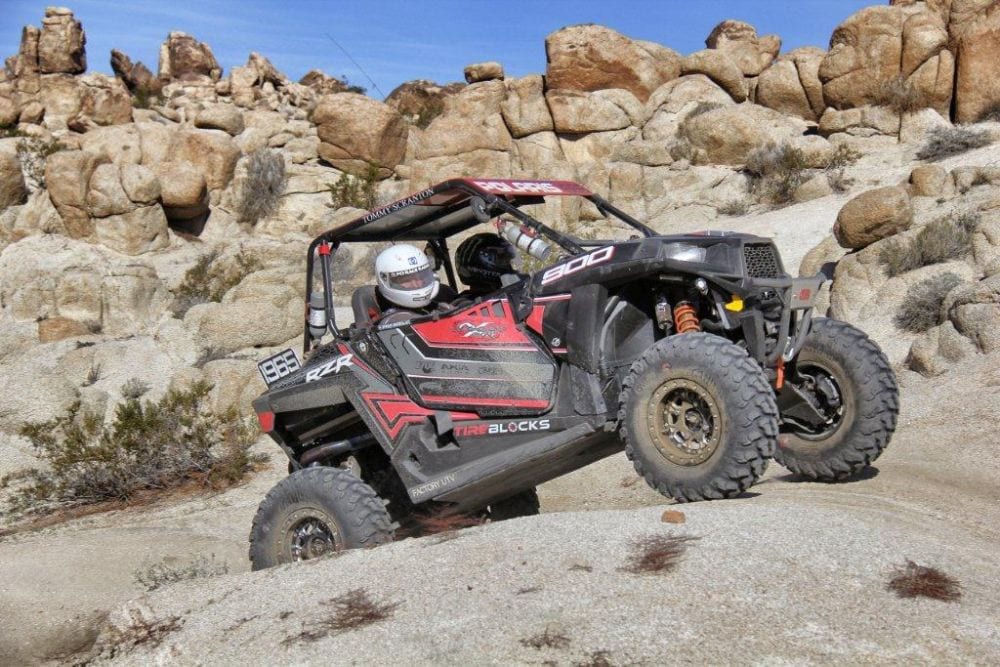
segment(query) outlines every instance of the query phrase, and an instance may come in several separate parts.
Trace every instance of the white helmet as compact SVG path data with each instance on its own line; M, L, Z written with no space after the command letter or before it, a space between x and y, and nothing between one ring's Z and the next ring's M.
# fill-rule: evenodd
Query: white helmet
M375 260L375 269L378 289L385 298L396 305L408 308L418 308L427 306L438 293L440 285L427 257L422 251L412 245L402 244L392 246L382 251Z

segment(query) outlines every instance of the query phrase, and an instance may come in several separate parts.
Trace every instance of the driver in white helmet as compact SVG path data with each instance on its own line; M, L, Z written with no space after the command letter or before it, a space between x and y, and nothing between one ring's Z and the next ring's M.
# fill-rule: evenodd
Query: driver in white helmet
M375 261L375 268L377 288L380 296L389 302L390 308L385 311L379 323L390 323L403 321L428 312L440 290L440 283L425 253L412 245L401 244L392 246L380 252Z

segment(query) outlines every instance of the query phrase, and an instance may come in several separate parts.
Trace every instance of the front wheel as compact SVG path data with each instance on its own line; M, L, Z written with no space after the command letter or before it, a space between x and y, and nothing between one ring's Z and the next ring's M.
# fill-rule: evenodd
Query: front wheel
M810 397L820 418L806 424L790 415L785 417L775 457L779 463L793 472L815 480L835 481L858 473L877 459L888 444L895 429L899 410L898 388L894 374L887 359L880 349L866 334L845 322L824 318L813 319L811 330L795 360L794 368L787 378L799 391Z
M392 541L394 535L391 520L381 500L371 488L350 472L339 468L315 467L297 471L282 480L271 490L260 504L251 529L249 555L253 571L286 563L312 559L346 549L370 547Z
M665 495L683 502L735 497L760 479L774 450L778 429L778 414L773 392L761 368L749 358L743 349L720 337L704 333L686 333L661 340L634 362L625 380L619 416L620 428L627 454L638 472L650 486Z

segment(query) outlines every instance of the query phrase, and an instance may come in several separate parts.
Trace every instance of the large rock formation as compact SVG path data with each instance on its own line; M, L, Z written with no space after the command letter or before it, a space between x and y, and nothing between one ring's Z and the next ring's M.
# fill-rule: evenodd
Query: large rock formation
M1000 60L1000 6L996 2L975 2L955 3L952 16L953 23L952 32L957 57L955 121L960 123L975 122L987 113L1000 108L1000 78L995 71ZM967 14L959 20L956 16L959 6L966 8Z
M222 71L210 47L184 32L176 31L170 33L160 48L159 56L158 77L165 82L174 80L187 81L196 81L203 79L218 81L221 77Z
M69 9L57 7L47 7L37 45L37 58L39 71L43 74L77 74L85 72L87 67L85 49L86 37L81 25Z
M312 121L316 124L320 140L319 155L326 161L339 169L363 175L371 164L377 167L380 177L388 177L394 168L402 162L406 149L408 127L399 113L387 105L356 93L340 93L321 97L312 115Z
M444 110L444 99L461 91L466 84L458 82L443 85L427 80L414 80L402 84L393 90L385 99L385 103L399 112L402 116L420 127L424 128Z
M125 84L129 91L136 93L158 95L162 87L162 82L154 76L152 72L141 62L132 63L128 55L117 49L112 49L111 53L110 62L113 72Z
M781 50L781 38L776 35L758 36L756 29L748 23L734 20L727 20L718 24L705 41L707 47L725 53L737 66L745 76L751 77L759 75L770 66Z
M707 49L690 54L683 59L681 65L682 75L702 74L708 77L724 90L737 102L744 102L748 96L748 88L742 72L735 62L722 51Z
M643 102L662 84L680 75L680 56L668 48L649 42L635 41L609 28L593 24L566 27L551 34L546 38L547 69L546 74L547 88L586 92L614 88L626 89Z
M786 114L799 116L808 120L819 120L826 107L823 95L823 88L818 76L818 71L825 54L823 50L813 47L804 47L790 52L780 57L769 67L760 74L756 89L756 103Z
M893 97L901 95L909 99L900 101L908 106L934 108L947 116L953 90L954 57L948 49L949 37L947 27L937 12L927 10L921 5L906 6L878 6L865 8L848 18L833 32L829 50L819 70L819 76L824 84L824 96L826 104L837 109L846 109L871 104L894 103ZM895 82L898 92L894 93L891 87Z

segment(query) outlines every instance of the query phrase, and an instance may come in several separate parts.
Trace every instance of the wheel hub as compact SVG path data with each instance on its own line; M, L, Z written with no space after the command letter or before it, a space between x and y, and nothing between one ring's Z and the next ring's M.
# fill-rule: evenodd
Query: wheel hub
M663 383L652 395L647 406L648 426L652 438L661 454L668 460L679 465L692 466L705 462L717 450L722 432L719 409L715 399L699 384L688 379L678 378Z
M327 523L316 517L308 517L302 519L292 526L290 530L290 549L293 560L298 561L308 560L321 557L337 550L336 530L329 527Z

